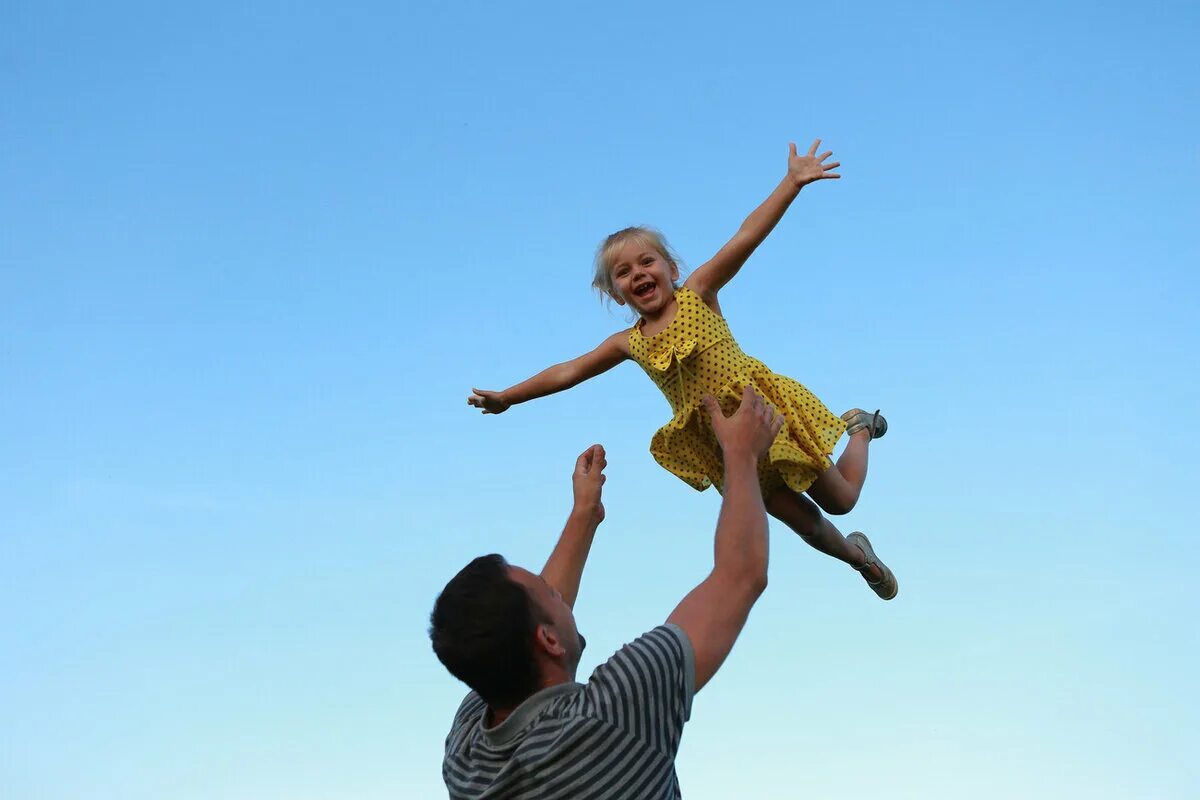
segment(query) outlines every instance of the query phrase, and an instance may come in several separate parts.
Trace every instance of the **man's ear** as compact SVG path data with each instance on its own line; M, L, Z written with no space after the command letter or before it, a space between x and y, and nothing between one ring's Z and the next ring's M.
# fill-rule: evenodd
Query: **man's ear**
M537 626L535 634L535 640L537 645L547 653L553 657L558 658L566 654L566 650L554 631L547 625L541 624Z

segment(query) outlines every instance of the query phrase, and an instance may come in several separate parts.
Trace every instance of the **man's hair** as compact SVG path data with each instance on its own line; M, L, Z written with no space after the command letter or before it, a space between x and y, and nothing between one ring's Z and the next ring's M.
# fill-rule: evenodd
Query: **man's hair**
M437 599L431 614L430 638L437 657L453 675L464 682L492 707L509 708L517 705L537 690L540 676L533 652L535 633L538 622L534 606L524 587L509 577L507 561L497 553L476 558L451 579Z

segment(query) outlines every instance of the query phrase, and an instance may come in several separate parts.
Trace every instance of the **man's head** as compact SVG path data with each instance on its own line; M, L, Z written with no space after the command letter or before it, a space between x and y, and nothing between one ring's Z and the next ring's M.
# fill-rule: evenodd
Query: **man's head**
M539 576L521 568L509 565L501 556L494 554L474 559L450 581L436 601L431 617L430 635L436 655L452 674L469 685L493 708L513 708L540 688L573 679L584 643L577 630L571 609L557 592Z

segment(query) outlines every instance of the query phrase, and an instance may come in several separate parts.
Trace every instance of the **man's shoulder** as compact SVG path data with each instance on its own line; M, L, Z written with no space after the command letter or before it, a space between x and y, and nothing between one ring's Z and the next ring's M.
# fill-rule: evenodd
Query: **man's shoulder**
M645 633L621 647L604 663L597 667L596 672L600 672L613 665L633 661L639 662L648 660L657 668L681 668L694 669L694 651L690 640L682 628L672 623L665 623ZM597 676L594 671L593 679Z
M487 703L473 690L467 694L459 705L454 715L450 733L447 739L447 749L451 749L453 743L456 738L461 741L463 734L479 726L487 710Z
M586 695L593 704L616 709L618 716L624 716L620 711L633 711L635 706L643 705L651 696L670 697L682 712L684 721L689 717L695 678L694 653L691 642L684 631L676 625L667 623L653 629L618 649L608 660L596 668L586 686Z
M463 717L476 716L482 715L487 707L486 703L475 690L471 690L466 695L458 707L454 716L456 721Z

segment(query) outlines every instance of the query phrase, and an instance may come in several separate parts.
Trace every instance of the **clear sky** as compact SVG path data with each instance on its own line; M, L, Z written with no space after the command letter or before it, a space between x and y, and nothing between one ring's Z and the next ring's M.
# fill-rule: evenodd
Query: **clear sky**
M892 429L873 449L865 495L842 527L865 530L902 581L898 600L882 604L853 573L775 526L770 585L725 668L698 697L677 764L685 798L1188 798L1200 795L1196 547L1200 218L1200 12L1195 3L636 4L494 3L12 3L0 8L0 796L10 800L441 798L440 747L464 688L445 673L427 646L427 615L443 583L472 556L498 550L516 563L540 567L568 510L572 460L593 441L609 448L608 520L599 532L575 614L589 641L581 677L623 643L659 623L708 569L718 496L696 493L653 463L646 444L669 410L632 363L569 392L487 418L464 405L471 385L498 389L590 348L627 322L589 292L591 254L603 235L631 223L659 225L693 267L711 255L784 174L788 141L826 140L845 178L808 188L721 300L744 349L808 386L832 408L882 407Z

